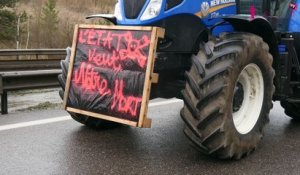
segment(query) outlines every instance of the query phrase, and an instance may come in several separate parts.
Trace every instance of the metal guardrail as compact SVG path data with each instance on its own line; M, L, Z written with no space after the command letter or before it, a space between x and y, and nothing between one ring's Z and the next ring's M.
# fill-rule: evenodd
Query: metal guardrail
M5 59L0 59L0 72L14 71L33 70L54 69L59 69L60 67L60 60L64 58L66 54L66 49L27 49L29 50L21 49L7 49L5 50L0 50L0 57L11 57L15 56L16 58L11 59L3 58ZM32 56L32 55L36 57L34 58L26 58L18 59L22 56ZM39 60L39 56L51 56L53 57L48 57L40 59Z
M61 72L59 65L60 60L64 58L58 59L38 59L38 55L59 55L66 56L66 49L30 49L26 50L22 49L17 50L13 49L7 49L5 50L0 50L0 56L13 56L32 55L36 55L37 59L15 60L0 60L0 84L1 106L1 114L8 114L7 97L7 92L10 91L28 89L43 88L54 87L59 85L57 77Z

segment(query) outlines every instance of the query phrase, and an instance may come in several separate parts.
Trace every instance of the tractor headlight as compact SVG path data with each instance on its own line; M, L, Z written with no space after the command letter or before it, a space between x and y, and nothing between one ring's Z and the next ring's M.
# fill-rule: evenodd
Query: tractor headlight
M161 11L162 4L162 0L150 0L149 4L148 5L141 18L141 20L148 20L153 18L157 16L158 16Z
M123 19L121 11L121 5L119 1L120 0L118 0L115 6L114 16L119 20L122 20Z

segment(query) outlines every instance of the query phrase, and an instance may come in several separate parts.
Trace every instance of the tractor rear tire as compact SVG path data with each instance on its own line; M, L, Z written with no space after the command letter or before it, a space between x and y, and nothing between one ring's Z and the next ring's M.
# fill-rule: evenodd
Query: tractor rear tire
M293 103L285 101L281 101L281 105L285 110L285 114L294 119L295 120L300 121L300 103Z
M87 126L87 127L94 128L111 128L119 125L120 124L112 122L96 118L80 114L69 112L68 112L73 119L78 122ZM58 80L60 85L62 89L59 92L61 99L64 99L64 93L65 89L69 63L70 57L70 51L68 48L67 53L68 53L66 59L61 61L60 65L61 65L62 70L62 74L58 75Z
M186 72L187 83L183 94L184 106L181 112L181 116L186 125L184 132L189 139L198 147L201 152L222 159L239 159L251 153L257 146L263 136L263 129L269 120L269 112L272 107L272 97L274 92L273 79L275 74L272 65L273 59L269 52L269 47L261 38L255 35L247 33L232 33L228 34L221 34L219 38L200 45L200 50L197 55L192 56L192 66L189 72Z

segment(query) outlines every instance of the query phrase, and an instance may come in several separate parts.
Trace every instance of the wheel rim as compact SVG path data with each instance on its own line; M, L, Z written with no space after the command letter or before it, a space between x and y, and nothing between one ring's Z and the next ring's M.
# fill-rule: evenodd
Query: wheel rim
M237 131L241 134L247 134L253 129L257 122L259 118L261 111L263 103L264 95L264 82L261 70L256 64L251 63L246 66L242 71L239 76L237 83L235 92L233 100L233 119L234 125ZM237 97L241 97L241 91L242 93L243 100L241 100ZM238 99L241 102L237 102Z

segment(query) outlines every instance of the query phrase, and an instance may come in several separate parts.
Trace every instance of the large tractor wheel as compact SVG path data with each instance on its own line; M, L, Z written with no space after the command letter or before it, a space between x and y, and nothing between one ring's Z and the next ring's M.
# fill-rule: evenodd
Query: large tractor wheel
M200 50L198 54L192 57L192 66L189 72L185 72L187 81L185 90L183 90L184 106L181 111L181 115L186 124L184 132L191 141L203 152L212 156L224 159L231 158L238 159L252 152L257 146L263 135L263 129L269 120L269 112L272 107L272 97L274 90L273 82L274 72L272 65L273 60L270 54L268 45L259 37L255 35L246 33L231 33L222 35L217 40L201 44Z
M285 110L285 114L294 119L298 121L300 121L300 103L294 103L285 101L281 101L281 105Z
M70 116L76 121L89 127L94 128L108 128L113 127L119 125L116 123L112 122L95 118L88 116L80 114L69 112ZM64 94L67 76L68 70L69 61L70 57L70 49L67 49L67 55L66 59L61 61L62 75L61 73L58 77L59 83L62 88L59 92L59 94L62 100L64 98Z

